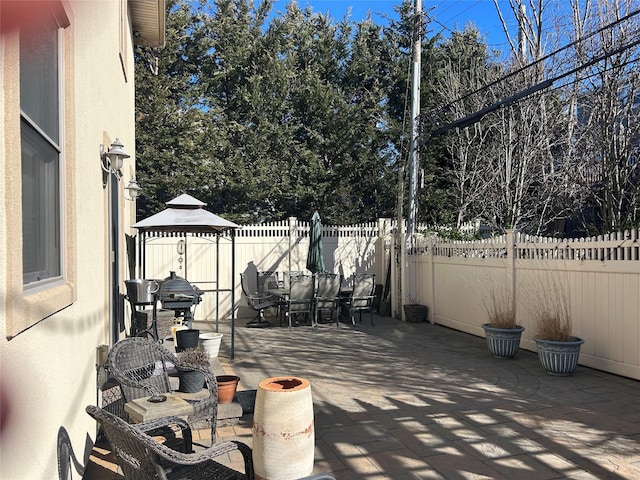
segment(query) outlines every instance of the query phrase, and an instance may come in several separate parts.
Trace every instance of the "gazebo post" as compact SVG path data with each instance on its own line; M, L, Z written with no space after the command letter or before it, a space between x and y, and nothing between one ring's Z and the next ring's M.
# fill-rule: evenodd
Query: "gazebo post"
M230 232L232 244L232 254L231 277L231 329L232 333L231 338L231 353L230 355L231 359L234 359L235 353L235 287L234 283L235 279L235 229L231 229Z
M219 333L219 286L220 288L219 279L219 249L220 235L216 232L216 275L215 279L216 291L216 332Z

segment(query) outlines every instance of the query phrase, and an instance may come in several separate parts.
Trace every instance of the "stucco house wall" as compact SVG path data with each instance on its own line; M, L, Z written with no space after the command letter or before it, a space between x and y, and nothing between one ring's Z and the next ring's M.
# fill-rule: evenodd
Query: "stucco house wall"
M2 29L0 37L0 110L3 116L0 125L0 249L0 479L58 479L59 438L70 446L81 467L86 464L96 432L96 424L84 411L86 405L98 403L96 385L96 348L110 342L111 307L109 294L111 255L109 231L111 213L117 215L120 231L120 278L124 278L125 258L124 235L135 220L134 202L124 201L124 187L135 171L135 148L133 34L134 18L126 0L92 1L53 1L48 4L67 21L63 33L64 107L62 141L64 162L62 188L64 220L63 247L65 254L62 283L39 291L23 291L22 260L22 233L19 34L21 28L8 2L0 2ZM104 188L99 151L100 143L107 148L118 137L131 158L125 160L122 179L117 183L119 202L116 212L110 212L109 187ZM34 24L42 13L38 5L26 13L25 18ZM163 16L164 0L153 0Z

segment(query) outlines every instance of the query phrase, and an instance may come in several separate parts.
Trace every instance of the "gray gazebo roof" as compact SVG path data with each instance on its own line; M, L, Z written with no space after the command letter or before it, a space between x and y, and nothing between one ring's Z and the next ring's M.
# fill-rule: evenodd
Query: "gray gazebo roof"
M188 232L220 232L240 228L240 226L234 223L203 209L206 204L195 198L187 194L183 194L166 203L168 208L136 223L132 227L142 231Z
M233 360L235 353L235 295L234 291L235 267L235 230L242 227L203 209L206 204L187 194L183 194L166 203L169 208L136 223L132 227L137 229L141 233L139 243L141 247L140 266L142 277L146 274L144 266L146 257L146 232L174 232L184 234L198 234L205 233L216 234L216 249L222 234L229 232L232 245L232 256L230 278L232 288L220 289L217 269L214 281L216 288L212 290L204 290L210 292L215 292L217 298L220 292L230 292L231 298L231 356ZM218 331L219 318L218 309L218 299L216 298L216 331ZM219 258L218 252L215 259Z

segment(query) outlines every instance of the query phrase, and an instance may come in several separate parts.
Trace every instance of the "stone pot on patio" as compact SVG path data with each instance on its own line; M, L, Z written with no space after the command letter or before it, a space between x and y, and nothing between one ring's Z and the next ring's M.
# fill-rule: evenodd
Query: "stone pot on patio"
M559 376L568 376L572 374L577 367L581 346L584 342L583 338L575 337L570 341L556 341L533 338L537 346L539 360L541 364L550 375Z
M484 330L488 349L495 358L514 358L519 349L521 336L525 329L524 327L517 325L512 328L499 328L493 327L489 324L483 324L482 327Z
M253 446L253 459L256 477L262 479L294 480L311 474L314 464L314 417L310 383L307 379L292 377L273 377L261 381L257 389L252 430Z

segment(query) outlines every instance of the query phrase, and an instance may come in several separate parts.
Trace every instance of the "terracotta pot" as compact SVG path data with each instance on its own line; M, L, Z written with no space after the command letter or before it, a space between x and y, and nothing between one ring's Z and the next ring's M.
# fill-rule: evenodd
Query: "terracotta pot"
M218 388L218 404L227 404L232 402L236 391L239 380L239 377L231 375L223 375L219 376L216 376L216 380Z
M310 475L314 465L314 419L310 382L302 378L288 377L273 377L261 381L257 389L252 432L254 469L257 479L276 480L292 480Z

